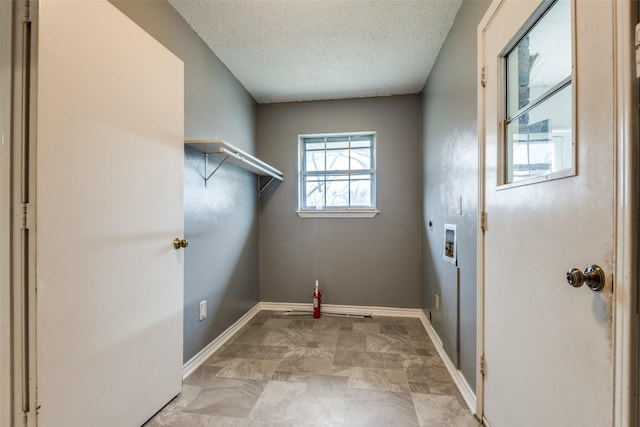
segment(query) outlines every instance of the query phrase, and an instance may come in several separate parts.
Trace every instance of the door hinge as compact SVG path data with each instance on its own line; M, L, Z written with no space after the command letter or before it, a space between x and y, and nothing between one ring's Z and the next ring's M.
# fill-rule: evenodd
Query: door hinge
M487 364L485 356L481 356L480 363L480 371L483 376L486 376L487 374Z
M486 87L486 68L484 67L481 68L480 79L480 83L482 87Z
M23 410L22 413L23 423L22 425L26 427L27 426L31 426L36 425L36 417L34 412L30 410Z
M636 77L640 79L640 23L636 25L635 30L635 35L636 61Z
M31 8L35 6L35 2L28 0L24 0L17 2L17 15L20 23L28 23L32 21L31 12Z
M485 212L481 212L480 215L480 226L483 232L487 230L487 213Z
M30 229L34 228L35 224L35 217L33 213L33 209L29 203L22 203L22 229Z

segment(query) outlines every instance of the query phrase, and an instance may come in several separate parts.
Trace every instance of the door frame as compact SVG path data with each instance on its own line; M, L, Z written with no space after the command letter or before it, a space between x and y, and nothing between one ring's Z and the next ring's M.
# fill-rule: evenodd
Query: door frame
M35 304L35 128L36 94L37 0L18 0L10 2L0 2L0 22L2 26L2 43L0 47L0 65L11 72L3 74L0 84L3 93L0 118L2 137L0 145L0 202L3 208L0 212L1 240L4 244L0 250L0 366L0 424L10 426L36 426L36 378L35 363L36 353Z
M3 244L0 248L0 425L11 425L13 403L11 362L12 358L11 333L12 326L10 298L11 294L10 277L11 255L10 246ZM11 73L3 73L0 78L0 138L0 212L0 242L10 242L12 222L11 217L11 187L12 183L10 165L11 167L11 98L10 94L12 90ZM0 2L0 68L5 71L12 68L11 56L13 36L12 16L13 2Z
M635 394L637 385L636 368L638 327L636 317L637 250L639 229L637 215L638 169L637 136L638 114L638 85L633 70L633 53L635 49L633 42L635 19L632 12L637 6L630 0L611 0L614 8L615 56L613 63L615 70L615 106L616 185L614 197L614 205L616 221L614 232L615 244L615 268L613 288L613 351L614 411L613 418L615 427L634 426L637 400ZM485 94L484 83L485 33L506 0L493 0L477 28L477 68L479 79L477 89L478 169L477 290L476 406L476 416L488 425L484 412L484 383L485 325L484 230L488 225L485 209L485 152L486 148L485 131Z

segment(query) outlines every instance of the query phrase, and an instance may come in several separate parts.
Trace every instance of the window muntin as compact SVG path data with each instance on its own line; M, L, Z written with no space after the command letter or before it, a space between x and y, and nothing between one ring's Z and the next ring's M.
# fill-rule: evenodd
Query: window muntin
M506 116L504 122L504 185L554 176L574 170L572 71L572 25L570 0L556 0L504 56L505 70L505 90Z
M299 139L301 156L299 184L300 188L299 203L299 211L335 211L375 209L375 133L371 132L361 133L314 135L301 135Z

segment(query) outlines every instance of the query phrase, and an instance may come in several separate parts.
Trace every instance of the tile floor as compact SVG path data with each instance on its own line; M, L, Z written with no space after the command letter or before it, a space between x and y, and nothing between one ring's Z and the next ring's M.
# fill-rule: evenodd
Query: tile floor
M364 318L324 317L315 320L310 316L286 315L282 312L261 311L230 340L184 381L183 392L147 423L144 427L257 426L368 426L430 426L479 426L468 410L419 319L386 317Z

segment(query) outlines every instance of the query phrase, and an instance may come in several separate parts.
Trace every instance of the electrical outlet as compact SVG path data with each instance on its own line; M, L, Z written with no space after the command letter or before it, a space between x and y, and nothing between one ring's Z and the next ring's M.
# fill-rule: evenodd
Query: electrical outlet
M205 319L207 315L207 302L208 301L204 300L200 302L199 307L199 320L201 321Z
M440 310L440 298L438 294L436 294L435 297L435 310L438 311Z

